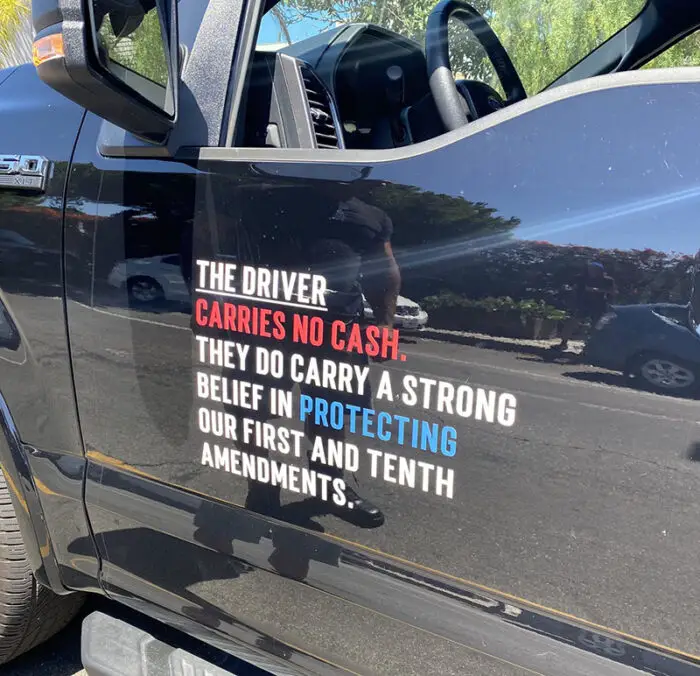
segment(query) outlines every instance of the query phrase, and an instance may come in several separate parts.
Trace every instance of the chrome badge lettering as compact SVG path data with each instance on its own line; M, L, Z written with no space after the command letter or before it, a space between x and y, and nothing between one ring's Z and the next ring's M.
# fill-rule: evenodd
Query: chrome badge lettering
M0 155L0 189L4 188L14 190L27 190L44 192L46 187L50 164L49 160L43 156L25 155Z

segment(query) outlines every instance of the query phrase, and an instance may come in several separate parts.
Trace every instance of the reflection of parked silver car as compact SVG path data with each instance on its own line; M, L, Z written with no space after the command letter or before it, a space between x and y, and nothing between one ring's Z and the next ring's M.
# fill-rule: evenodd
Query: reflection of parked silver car
M138 303L151 303L161 301L189 301L190 295L182 275L181 269L180 256L176 254L170 255L127 259L116 264L108 276L109 285L119 288L127 287L130 299Z
M394 326L399 329L408 330L418 330L422 329L426 326L428 318L427 312L422 309L419 304L403 296L398 296L394 321ZM371 322L374 318L374 314L372 309L365 297L363 295L364 313L364 319Z

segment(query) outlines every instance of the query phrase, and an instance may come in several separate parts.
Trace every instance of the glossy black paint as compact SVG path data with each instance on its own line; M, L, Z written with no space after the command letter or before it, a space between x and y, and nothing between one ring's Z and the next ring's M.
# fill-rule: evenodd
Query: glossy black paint
M189 162L105 159L95 152L99 121L89 115L78 140L66 201L65 252L79 263L66 272L67 307L78 405L89 463L86 490L87 509L103 563L102 580L107 593L133 606L163 609L200 634L267 651L293 673L345 670L364 673L519 673L519 666L541 673L626 673L624 664L653 673L688 674L698 671L696 549L698 530L697 401L640 392L638 381L583 365L572 356L552 354L541 341L508 338L513 326L490 326L490 336L470 329L482 320L454 295L475 298L509 295L567 309L570 295L562 288L590 258L603 260L627 303L689 301L689 264L699 247L692 225L698 209L700 85L693 83L642 83L580 92L517 115L517 107L497 114L475 134L455 135L428 152L353 163L315 158L284 161L285 153L208 150ZM519 402L513 428L459 419L456 457L431 456L431 461L458 471L454 500L373 479L363 464L358 491L374 500L386 515L385 524L373 530L362 529L318 509L300 496L284 496L283 509L268 517L245 509L250 487L241 477L200 465L202 437L193 414L199 405L192 378L197 366L190 298L167 293L162 280L186 272L192 258L237 259L271 267L297 267L302 259L296 230L339 197L354 196L384 210L395 224L392 242L402 274L402 294L417 300L432 296L428 337L405 335L400 349L407 359L371 367L390 370L394 379L410 374L514 394ZM141 304L112 274L121 261L179 254L184 269L154 270L165 296L158 305ZM446 416L394 403L385 408L439 422ZM67 550L82 557L91 540L76 538Z
M40 579L58 592L66 592L65 587L95 589L98 565L94 548L79 559L67 555L68 543L90 534L82 498L83 473L85 464L75 402L64 311L62 251L63 227L63 202L66 173L85 112L43 85L31 65L0 72L0 155L20 154L45 156L53 165L45 194L16 192L3 188L0 192L0 234L0 303L4 316L5 340L0 340L0 398L5 439L0 445L0 461L15 498L18 514L26 513L34 526L23 529L33 568ZM47 136L36 133L50 118L53 132Z

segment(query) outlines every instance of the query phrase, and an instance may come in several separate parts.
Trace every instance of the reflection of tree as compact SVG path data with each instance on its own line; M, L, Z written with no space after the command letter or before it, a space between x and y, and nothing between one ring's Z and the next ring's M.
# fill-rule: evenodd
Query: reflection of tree
M82 261L92 260L95 230L100 244L95 250L94 273L98 279L104 279L116 262L126 259L180 252L182 227L193 219L195 180L193 174L186 170L172 171L126 171L103 172L92 164L76 164L71 171L69 197L65 212L69 227L73 225L70 240L72 254ZM118 210L111 214L110 207Z
M194 232L207 238L216 230L219 247L244 259L258 259L261 246L269 263L282 265L298 247L297 236L309 220L327 218L335 209L338 201L353 195L386 211L394 225L392 241L402 273L402 294L417 300L444 290L472 298L509 296L515 300L537 299L561 308L566 307L570 293L566 288L588 260L600 260L617 282L619 303L688 302L692 257L649 250L619 250L549 244L516 239L519 219L500 215L494 206L408 186L367 179L346 186L294 176L262 178L239 167L238 173L152 172L105 173L100 201L122 205L121 213L99 220L100 259L97 263L97 276L106 275L120 257L144 257L181 251L183 231ZM71 175L71 197L66 216L72 220L84 216L86 228L77 256L89 258L92 247L92 217L81 210L85 203L96 202L99 171L91 165L76 165ZM12 194L0 195L0 208L5 209ZM64 166L56 168L55 179L64 170ZM46 228L37 218L38 228Z
M163 37L158 9L154 8L147 13L139 27L127 36L116 36L109 17L106 17L100 30L100 34L110 58L133 71L163 86L167 86L168 72Z
M423 296L437 291L436 287L472 298L507 296L517 300L530 299L542 300L563 309L570 300L570 288L576 275L583 271L587 261L596 260L604 264L606 270L615 280L618 289L617 304L632 304L658 302L685 303L689 301L693 256L670 254L649 249L637 250L600 249L580 246L558 246L543 242L516 241L502 246L487 247L464 258L461 265L450 268L449 274L441 275L440 284L435 282L421 290Z
M193 208L192 201L195 189L194 171L175 166L173 171L158 170L140 171L123 171L105 172L91 164L78 164L73 166L70 178L70 199L68 207L79 209L84 202L96 201L98 186L103 182L99 202L119 204L126 210L133 209L144 212L161 213L164 218L173 222L187 216L191 217ZM140 163L134 163L135 168Z
M42 242L44 247L60 249L62 233L61 225L62 217L63 190L67 166L66 162L54 164L53 171L53 176L49 182L46 194L20 190L16 191L3 190L0 194L0 212L2 216L0 228L18 232L34 242Z
M509 232L521 222L516 218L507 218L497 215L497 210L481 202L473 202L460 197L454 197L429 191L423 191L416 187L391 184L372 190L372 203L386 211L394 223L394 234L392 242L396 247L412 247L424 245L428 243L434 244L447 240L476 238Z

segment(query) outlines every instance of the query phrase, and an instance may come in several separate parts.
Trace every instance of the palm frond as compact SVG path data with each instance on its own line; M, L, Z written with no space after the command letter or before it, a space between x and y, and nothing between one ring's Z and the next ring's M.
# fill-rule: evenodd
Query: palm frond
M7 61L14 60L13 55L20 47L19 40L29 28L29 21L30 11L28 3L24 0L0 0L0 67L3 67Z

